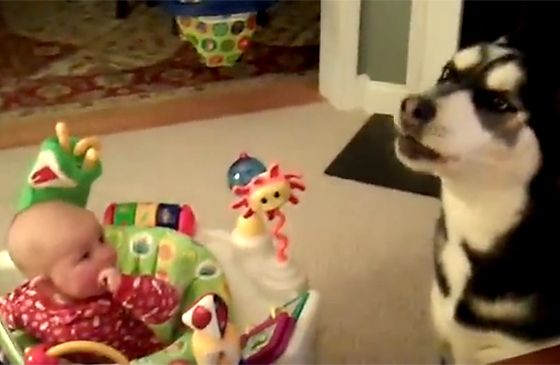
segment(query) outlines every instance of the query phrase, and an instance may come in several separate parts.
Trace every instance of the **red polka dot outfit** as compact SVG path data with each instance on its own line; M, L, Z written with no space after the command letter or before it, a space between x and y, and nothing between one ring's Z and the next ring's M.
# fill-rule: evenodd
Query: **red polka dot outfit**
M77 302L66 303L39 292L33 281L27 282L5 297L0 299L0 315L11 329L21 329L49 346L73 340L87 340L105 343L121 351L130 359L140 358L162 349L165 345L159 341L147 324L162 324L174 315L179 303L177 293L173 287L166 282L150 276L134 276L122 275L121 285L116 293L103 295ZM72 361L83 362L99 362L99 358L84 356L69 357Z

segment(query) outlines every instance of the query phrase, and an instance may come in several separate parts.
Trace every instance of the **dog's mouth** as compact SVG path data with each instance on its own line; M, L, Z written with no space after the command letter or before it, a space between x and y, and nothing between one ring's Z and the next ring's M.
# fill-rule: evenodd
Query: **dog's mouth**
M444 156L435 150L421 143L414 137L410 135L406 134L399 134L397 138L397 147L400 153L410 159L417 160L421 159L424 160L437 161L441 161L445 160Z

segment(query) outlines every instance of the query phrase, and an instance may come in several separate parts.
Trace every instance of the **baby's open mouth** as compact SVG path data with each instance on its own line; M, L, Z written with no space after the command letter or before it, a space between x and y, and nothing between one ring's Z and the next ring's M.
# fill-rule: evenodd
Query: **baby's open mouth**
M414 159L438 160L443 159L442 155L433 149L419 142L417 139L410 135L404 134L399 134L397 141L399 152L406 156L407 158Z

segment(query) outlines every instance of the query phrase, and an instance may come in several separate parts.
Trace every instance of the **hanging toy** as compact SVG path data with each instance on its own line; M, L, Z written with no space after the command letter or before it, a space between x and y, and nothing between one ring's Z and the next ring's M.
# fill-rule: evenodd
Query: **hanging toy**
M269 221L279 218L272 231L273 235L278 240L276 255L277 259L280 263L284 263L288 260L287 252L289 241L288 237L281 231L287 219L280 209L283 205L289 202L295 205L299 203L299 199L293 194L293 190L305 191L305 186L300 180L302 176L294 174L283 174L278 164L273 164L270 169L254 178L246 186L235 186L233 192L241 198L232 205L232 209L247 208L241 217L241 221L246 223L250 219L253 226L262 227L262 219L260 213L265 213Z

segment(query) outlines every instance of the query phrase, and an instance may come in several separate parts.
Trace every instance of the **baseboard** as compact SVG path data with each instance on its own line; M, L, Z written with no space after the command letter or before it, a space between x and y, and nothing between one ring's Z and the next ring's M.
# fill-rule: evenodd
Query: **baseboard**
M362 109L366 111L369 114L377 113L384 114L397 115L399 112L402 99L407 95L408 91L407 87L403 85L381 82L377 81L373 81L366 75L360 75L358 79L362 92Z
M0 114L0 150L37 144L53 134L54 121L65 120L73 134L82 136L95 135L99 136L108 134L174 125L180 123L218 118L313 103L323 101L318 93L315 78L301 77L277 77L273 74L261 77L211 84L199 91L188 88L174 90L167 93L158 93L145 99L138 96L122 97L101 100L90 107L83 108L75 104L66 104L44 109L24 117L16 115L16 110L12 119L8 117L9 112ZM215 101L220 100L219 106Z

